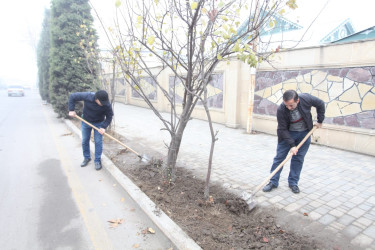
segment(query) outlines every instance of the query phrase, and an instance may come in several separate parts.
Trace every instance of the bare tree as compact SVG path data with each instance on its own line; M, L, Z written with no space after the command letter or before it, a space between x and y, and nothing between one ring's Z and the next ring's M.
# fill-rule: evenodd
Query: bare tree
M206 92L210 77L214 72L218 64L234 56L254 67L260 60L252 45L258 38L260 29L264 26L274 22L274 15L282 13L283 8L287 7L292 9L296 8L295 0L209 0L190 1L186 0L168 0L164 1L154 0L133 1L129 0L116 0L117 12L115 19L116 24L106 34L113 48L118 50L117 61L126 80L130 85L143 99L164 124L164 129L168 131L171 137L168 147L168 156L166 161L163 165L163 175L170 184L175 179L176 163L184 131L194 109L200 100L203 104L208 118L212 140L208 172L206 180L206 198L208 195L208 186L211 169L213 151L217 133L213 131L207 100ZM140 81L144 76L152 79L168 101L170 106L170 117L166 120L149 99ZM168 70L175 77L171 77L168 88L159 81L158 76L164 70ZM183 86L183 95L180 99L176 94L177 89ZM263 54L261 60L266 60L270 54Z

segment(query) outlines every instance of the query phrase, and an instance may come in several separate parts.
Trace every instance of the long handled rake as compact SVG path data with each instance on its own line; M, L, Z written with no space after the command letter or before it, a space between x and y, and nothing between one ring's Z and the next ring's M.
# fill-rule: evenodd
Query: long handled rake
M150 163L150 159L145 155L141 155L134 150L123 143L117 139L113 137L107 133L102 134L113 140L117 142L123 146L127 149L128 149L135 154L141 159L139 160L146 163ZM93 128L99 132L99 129L95 126L85 120L77 115L75 117Z
M281 162L275 170L258 186L257 186L255 190L250 194L244 191L242 194L242 198L246 201L249 207L249 210L251 210L255 208L257 204L257 202L255 199L255 195L263 186L267 184L272 177L281 169L288 160L292 158L293 154L291 153L289 153L285 160ZM298 144L297 149L299 149L311 135L317 128L315 125L312 130L306 135L302 141Z

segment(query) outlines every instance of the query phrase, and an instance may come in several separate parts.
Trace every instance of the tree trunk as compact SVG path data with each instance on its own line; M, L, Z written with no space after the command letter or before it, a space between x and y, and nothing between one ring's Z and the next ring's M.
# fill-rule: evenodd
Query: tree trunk
M176 173L176 163L184 131L189 120L188 114L189 114L188 110L189 110L191 106L191 101L188 97L188 101L184 108L180 118L180 123L175 134L171 136L171 141L169 146L168 153L167 161L164 165L163 163L162 173L163 179L169 184L174 182L175 181Z
M113 65L112 80L110 83L110 101L112 108L114 114L115 102L115 97L116 93L115 88L116 70L116 61L117 60L113 59ZM114 118L108 127L108 131L112 131L112 129L115 130L115 120ZM103 86L104 88L105 90L105 86Z
M215 143L217 140L216 136L217 136L218 131L217 130L215 134L213 128L212 121L209 109L207 105L207 90L205 90L204 99L203 103L206 113L209 126L210 130L211 140L211 145L209 158L206 179L204 190L204 198L205 200L209 200L210 193L209 190L210 180L212 169L212 165L213 155L214 151Z
M212 169L212 164L214 149L216 140L217 140L215 136L212 137L210 152L208 166L207 172L205 185L204 190L204 199L207 200L209 199L210 191L209 193L209 188L210 180ZM211 125L210 127L212 127Z

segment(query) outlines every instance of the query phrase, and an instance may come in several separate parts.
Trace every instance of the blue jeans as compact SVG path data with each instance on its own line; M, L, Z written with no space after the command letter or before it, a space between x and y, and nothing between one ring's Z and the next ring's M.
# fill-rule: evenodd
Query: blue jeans
M91 159L90 152L90 142L91 132L93 128L85 123L81 122L82 142L83 155L85 159ZM94 130L95 153L95 158L94 162L100 162L101 160L102 148L103 150L102 142L102 138L103 136L96 130ZM102 122L98 123L92 123L93 126L100 128Z
M290 170L288 180L289 186L298 186L298 183L304 160L304 158L309 148L311 141L310 136L306 141L301 147L298 151L297 155L294 155L291 160L290 166ZM272 165L271 172L278 167L281 162L286 158L290 150L290 145L284 140L277 144L277 152ZM309 131L307 130L302 132L296 131L289 131L291 136L295 140L296 146L300 143ZM279 184L279 180L281 172L283 168L282 168L271 178L270 182L277 187Z

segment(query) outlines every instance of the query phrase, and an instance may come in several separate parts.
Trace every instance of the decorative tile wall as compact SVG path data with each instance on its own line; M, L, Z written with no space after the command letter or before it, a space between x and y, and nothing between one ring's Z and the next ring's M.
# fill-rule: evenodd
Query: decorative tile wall
M139 84L141 87L141 88L149 100L156 101L157 99L157 87L156 83L153 78L149 77L145 77L140 79ZM134 98L141 98L141 97L136 90L132 89L131 96ZM134 85L133 85L136 89L138 87Z
M282 95L285 90L293 89L300 93L308 93L322 99L326 105L326 116L325 123L341 125L371 129L375 129L375 67L359 67L355 68L339 68L312 70L288 71L266 72L258 72L256 80L254 112L258 114L271 115L276 115L277 107L282 101Z
M116 95L125 96L126 92L126 89L125 82L124 78L116 78L115 83L115 85Z
M215 108L222 109L223 107L223 95L224 89L223 78L223 74L212 74L209 82L207 86L207 97L208 107L211 108ZM176 103L182 103L183 98L184 94L184 87L182 83L179 79L174 76L170 76L169 79L169 85L170 89L169 92L172 96L173 92L173 88L175 88L175 97ZM196 104L199 105L203 105L200 101Z

